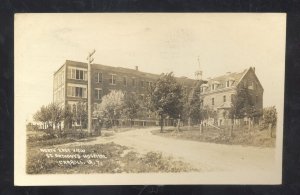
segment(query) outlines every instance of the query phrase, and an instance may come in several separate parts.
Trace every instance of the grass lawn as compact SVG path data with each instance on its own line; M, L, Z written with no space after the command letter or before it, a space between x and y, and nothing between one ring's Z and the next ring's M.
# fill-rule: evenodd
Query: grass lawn
M164 157L161 153L149 152L142 155L132 151L127 147L116 144L112 142L104 144L86 145L67 147L60 144L81 140L73 138L60 138L46 137L43 135L36 136L34 137L28 137L27 142L27 160L26 169L28 174L57 174L86 173L133 173L166 172L180 172L197 171L188 164L181 161L177 161L170 157Z
M275 147L275 143L276 139L274 135L273 135L272 139L269 131L265 129L263 130L254 129L248 130L247 127L235 127L232 133L232 135L230 138L229 129L220 130L212 128L204 128L202 135L200 132L199 127L191 127L188 131L188 127L181 127L180 131L178 132L175 127L173 128L167 128L160 134L160 130L156 130L152 131L152 134L179 139L194 140L194 141L207 142L222 144L237 145L253 146L262 147ZM272 131L275 132L275 130Z

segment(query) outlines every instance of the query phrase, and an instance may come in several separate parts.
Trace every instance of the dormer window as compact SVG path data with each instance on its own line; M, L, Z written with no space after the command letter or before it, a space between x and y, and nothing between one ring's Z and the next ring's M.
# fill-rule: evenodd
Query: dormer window
M229 87L230 85L230 81L228 79L226 82L226 87Z
M230 76L226 82L226 87L231 87L232 86L234 82L234 78L231 77Z
M217 81L213 81L212 85L211 86L212 91L217 89L217 88L220 83Z
M208 85L206 84L202 84L200 88L201 90L201 92L206 92Z

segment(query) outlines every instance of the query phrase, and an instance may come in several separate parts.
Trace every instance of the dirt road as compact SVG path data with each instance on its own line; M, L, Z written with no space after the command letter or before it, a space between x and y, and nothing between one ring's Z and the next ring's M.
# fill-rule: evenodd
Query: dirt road
M109 142L113 141L114 143L130 147L133 150L140 153L145 153L150 151L161 152L166 156L171 156L178 160L181 160L190 164L197 169L204 171L243 171L247 170L260 171L268 171L273 169L275 152L275 148L262 148L246 146L230 145L217 144L175 139L158 136L151 133L152 130L157 129L157 127L153 128L139 129L118 133L109 137L98 137L95 141L80 143L81 144L96 144ZM70 145L77 144L74 143Z

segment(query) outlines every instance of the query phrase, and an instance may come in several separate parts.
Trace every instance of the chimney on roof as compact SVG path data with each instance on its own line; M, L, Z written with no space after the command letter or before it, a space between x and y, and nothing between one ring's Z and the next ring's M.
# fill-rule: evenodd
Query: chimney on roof
M138 66L135 66L135 70L138 71Z

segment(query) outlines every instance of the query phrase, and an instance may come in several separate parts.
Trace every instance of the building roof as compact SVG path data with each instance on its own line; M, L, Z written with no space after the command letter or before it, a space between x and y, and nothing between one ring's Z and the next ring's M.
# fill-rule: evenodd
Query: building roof
M214 82L216 83L217 82L221 84L221 83L225 83L227 80L231 80L234 81L232 86L236 86L239 82L240 80L247 71L249 69L246 69L241 72L228 73L224 75L213 78L208 80L208 83L209 85Z
M229 72L224 75L218 76L219 77L210 78L207 80L207 84L203 85L204 86L208 87L206 91L207 92L211 91L211 88L207 86L211 86L213 84L217 84L217 89L221 89L226 88L226 81L233 81L230 83L230 87L232 87L237 86L240 81L250 68L248 69L246 69L240 72L232 72L234 73Z
M109 70L115 72L126 74L134 75L138 77L147 77L147 78L155 80L159 78L161 74L157 74L149 73L134 69L119 67L105 65L99 64L92 64L92 68L96 69ZM193 86L195 83L196 81L197 80L186 77L175 77L177 81L184 85ZM87 63L81 62L76 61L66 60L66 63L70 65L74 64L76 67L76 65L85 66L87 67Z

